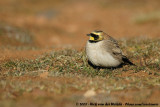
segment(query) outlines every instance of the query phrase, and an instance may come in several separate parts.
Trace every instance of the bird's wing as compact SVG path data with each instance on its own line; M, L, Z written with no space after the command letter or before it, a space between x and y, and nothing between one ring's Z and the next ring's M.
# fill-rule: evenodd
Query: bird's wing
M134 65L135 67L135 64L130 61L124 54L120 48L118 44L114 44L116 45L113 45L109 48L113 48L111 49L112 51L112 55L120 61L126 64Z
M136 65L132 63L124 54L120 48L117 41L116 40L112 38L112 40L110 39L104 41L105 45L105 47L106 51L110 53L113 57L117 59L121 62L126 63L132 65Z
M105 38L106 38L107 42L106 42L108 46L107 46L109 49L106 50L111 50L113 52L113 54L120 54L121 55L121 54L123 55L123 53L122 50L120 49L118 42L113 38L112 37L105 33ZM108 47L109 46L109 47Z
M110 40L108 40L107 45L108 45L108 49L106 50L110 50L112 53L112 54L116 55L120 55L123 56L124 55L118 44L118 42L114 42Z
M122 58L125 56L119 46L117 41L111 37L105 40L104 41L104 47L106 51L110 53L110 54L121 62L123 62Z

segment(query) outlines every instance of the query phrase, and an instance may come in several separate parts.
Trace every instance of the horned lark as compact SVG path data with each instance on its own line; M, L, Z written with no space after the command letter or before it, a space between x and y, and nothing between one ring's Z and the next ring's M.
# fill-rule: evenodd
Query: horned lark
M104 32L102 31L94 31L89 34L86 35L89 36L89 40L87 41L86 48L86 56L87 54L89 64L93 65L95 67L107 67L105 68L119 67L120 65L127 64L134 65L123 53L119 46L117 41L113 38Z

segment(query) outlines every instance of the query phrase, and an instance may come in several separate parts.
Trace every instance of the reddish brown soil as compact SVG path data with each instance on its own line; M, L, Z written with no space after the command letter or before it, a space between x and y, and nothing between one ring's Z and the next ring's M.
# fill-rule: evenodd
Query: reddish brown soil
M160 9L160 0L136 0L132 1L126 0L119 1L113 0L109 0L108 3L104 0L96 1L86 0L88 1L63 1L63 2L48 0L48 2L44 2L40 0L36 5L30 1L12 0L0 0L0 21L8 24L14 26L21 28L30 32L34 35L34 42L32 46L41 48L37 50L18 50L20 51L9 49L0 49L0 62L5 61L11 59L23 59L34 58L46 52L50 52L54 49L70 48L83 49L88 38L86 34L92 31L97 29L102 30L117 39L130 38L159 38L160 36L160 21L150 21L144 24L138 24L134 22L134 18L142 14L146 14L150 13L155 12ZM53 92L52 94L46 91L37 90L33 90L32 93L24 93L22 97L15 93L15 99L22 102L22 105L29 104L33 106L30 99L31 97L42 96L46 96L52 97L57 104L63 106L67 101L61 104L62 100L73 93L78 95L83 92L73 88L67 93L58 97ZM110 95L118 98L122 101L135 101L136 95L144 92L144 90L134 89L124 89L126 90L112 92ZM150 97L144 101L156 102L159 101L159 97L156 96L160 94L159 88L154 87L145 91L152 94L146 94ZM136 73L133 74L131 70L130 72L125 72L119 77L136 76L145 77L149 75L144 72ZM45 11L48 10L54 10L58 12L53 17L49 18L43 15L37 15L40 11ZM0 46L10 45L12 46L23 45L18 43L11 43L9 42L3 43L3 37L0 37ZM54 80L52 77L51 81L68 82L72 82L76 80L62 78L57 78ZM27 78L31 79L31 77L17 78L23 81L27 80ZM22 44L25 46L30 46L30 44ZM41 78L37 77L37 81L41 80ZM27 101L22 101L24 99Z
M41 5L41 1L36 8L29 2L21 2L18 0L16 1L21 3L23 7L17 9L23 9L19 12L13 11L15 8L13 4L8 0L8 2L1 2L2 7L6 7L3 5L12 6L4 12L5 11L0 11L0 17L1 21L9 23L11 25L17 26L28 30L34 34L35 38L34 43L41 47L52 47L61 48L68 47L81 49L84 48L86 42L88 38L86 34L94 30L99 29L104 31L111 35L116 39L136 37L137 38L152 37L160 37L159 28L159 22L150 22L143 24L136 24L133 19L139 15L154 12L159 8L158 3L159 5L159 0L148 1L150 0L144 0L145 2L136 1L134 2L128 2L124 0L122 3L117 1L109 1L108 4L104 1L96 2L86 1L68 2L60 3L56 1L57 5L54 4L52 8L49 8L52 6L48 3L44 3L44 5ZM43 11L51 10L54 9L58 12L53 17L49 19L44 15L37 16L37 13ZM26 13L25 8L29 6L33 8L33 13Z

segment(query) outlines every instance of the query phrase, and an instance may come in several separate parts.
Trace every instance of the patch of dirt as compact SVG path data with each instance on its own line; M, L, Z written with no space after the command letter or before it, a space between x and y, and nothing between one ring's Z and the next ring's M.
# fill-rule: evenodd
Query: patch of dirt
M10 50L6 49L4 50L0 50L1 51L0 56L0 62L7 61L7 60L20 59L34 59L38 57L38 56L48 52L51 52L51 50L45 50L47 49L36 51L38 50L33 51L35 50L30 50L18 51Z
M85 45L88 38L86 34L94 30L99 29L104 31L110 35L117 39L124 38L130 38L135 37L138 39L140 36L141 38L148 37L160 37L159 28L159 24L151 23L139 25L134 22L134 18L142 14L150 13L156 11L160 7L156 5L160 2L157 0L152 1L146 0L145 4L142 7L142 2L139 1L131 2L124 1L122 4L116 1L110 1L106 2L102 0L98 2L83 1L71 2L72 1L64 2L56 2L57 6L50 8L50 4L40 5L42 1L37 4L37 6L32 8L29 13L26 13L25 8L20 7L16 10L13 4L9 1L4 3L2 1L1 5L4 4L7 6L11 6L15 11L7 10L9 12L5 13L1 10L0 18L2 22L6 22L12 25L20 28L25 29L30 32L34 35L34 45L42 47L42 48L47 47L53 47L61 49L64 48L71 48L82 49ZM28 2L21 2L24 7L30 7L32 3ZM7 44L15 45L17 46L22 44L13 43L11 42ZM17 10L22 8L22 11ZM46 14L40 14L40 12L44 13ZM15 3L15 4L19 2L18 0ZM8 38L7 41L11 41ZM0 37L1 39L6 40ZM55 6L54 2L53 3ZM48 9L47 6L48 5Z
M14 0L6 0L4 1L0 1L0 18L1 22L7 23L9 26L13 26L24 30L32 34L34 39L32 43L22 43L14 38L7 37L8 31L4 33L4 29L0 29L0 48L0 62L17 59L33 59L42 54L55 50L67 48L72 48L80 50L84 49L86 41L88 40L87 34L94 30L102 30L117 39L137 38L137 40L141 38L159 38L160 36L159 28L160 24L160 19L154 16L152 21L145 22L145 24L136 24L137 19L136 18L142 15L148 15L148 13L157 12L158 9L160 11L159 0L136 0L132 1L124 0L120 2L116 0L83 1L78 0L76 2L72 0L62 1L48 0L44 2L43 0L39 0L38 2L30 0L26 1ZM48 73L40 74L40 77L19 77L21 78L11 77L7 79L10 81L23 81L32 80L33 82L40 81L40 85L44 82L49 86L47 83L58 82L55 86L60 87L58 84L65 86L65 83L69 85L66 90L57 90L57 93L52 92L48 91L49 89L43 90L43 87L39 88L35 88L31 91L25 92L22 94L17 92L13 93L10 89L11 86L5 87L4 89L0 89L1 93L5 92L9 90L6 97L11 97L11 99L6 101L12 104L13 100L22 106L36 106L35 102L40 105L44 102L47 104L44 106L63 106L65 105L70 107L71 104L76 103L75 100L83 102L92 100L95 101L101 97L101 99L107 99L107 101L111 101L134 102L138 101L145 102L160 102L159 98L160 92L158 86L151 87L144 89L138 89L136 88L107 92L100 94L99 92L95 98L84 99L83 95L89 87L87 87L82 90L72 87L72 83L80 84L82 80L89 84L89 80L78 78L68 78L62 77L54 78L56 77L48 78ZM139 78L148 77L156 77L145 72L140 72L126 71L128 72L123 72L116 77L141 77ZM19 46L30 47L38 47L39 49L35 50L29 49L25 50L21 49L21 50L11 49ZM15 32L14 36L19 32L13 29ZM0 26L0 28L4 28L4 26ZM10 47L12 48L8 49L8 45ZM122 81L127 83L128 81ZM59 92L61 94L56 94ZM55 102L57 104L52 104Z

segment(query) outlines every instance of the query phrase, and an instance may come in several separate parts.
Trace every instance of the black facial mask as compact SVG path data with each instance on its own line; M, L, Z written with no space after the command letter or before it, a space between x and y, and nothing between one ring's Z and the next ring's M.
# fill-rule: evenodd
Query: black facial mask
M91 33L90 36L91 34L92 38L93 36L96 41L99 37L99 36Z

